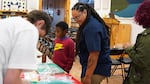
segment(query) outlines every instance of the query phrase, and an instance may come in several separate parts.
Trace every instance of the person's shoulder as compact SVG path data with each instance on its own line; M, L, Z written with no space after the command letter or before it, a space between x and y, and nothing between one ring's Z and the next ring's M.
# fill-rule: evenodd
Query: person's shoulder
M20 17L11 17L7 19L12 23L14 23L14 26L19 26L17 27L25 26L21 29L28 29L28 27L36 27L34 25L24 18Z
M96 24L100 22L95 18L92 16L90 16L89 21L89 23Z
M100 31L101 24L99 24L101 23L97 21L97 20L93 18L94 19L92 19L86 24L84 30L83 28L83 32L92 32L90 33Z
M18 16L18 20L21 20L22 22L21 21L22 25L26 26L27 28L28 30L28 28L31 29L35 29L36 27L30 22L26 19L24 18L19 18ZM25 24L23 24L23 23L24 23Z
M14 22L20 23L21 22L25 20L21 17L17 16L15 17L6 18L6 20L8 20Z
M21 29L22 31L25 31L28 30L28 31L34 31L37 32L37 28L31 23L27 20L25 18L22 18L22 17L15 17L11 19L14 19L16 21L15 24L16 26L18 26L18 29ZM19 28L20 27L20 28Z
M67 37L68 42L69 41L74 41L69 37Z
M70 43L74 43L74 41L69 37L67 37L67 41Z
M2 20L2 23L6 25L4 26L10 27L8 26L12 27L8 29L15 30L16 34L18 32L26 31L27 30L32 31L36 31L37 30L35 26L24 18L17 16L15 17L10 17Z
M101 24L97 19L92 16L89 18L88 24L87 22L86 27L96 27L101 25Z
M1 21L6 23L10 23L8 24L12 23L21 22L22 20L22 18L20 17L8 17L10 18L5 18L0 20Z

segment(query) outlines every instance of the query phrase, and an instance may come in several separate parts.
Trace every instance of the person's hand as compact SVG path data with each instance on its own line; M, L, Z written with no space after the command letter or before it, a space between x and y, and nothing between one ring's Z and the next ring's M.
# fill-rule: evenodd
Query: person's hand
M133 45L130 44L132 43L126 43L124 44L123 45L124 50L125 49Z
M91 84L91 79L92 78L88 77L85 76L83 80L83 84Z

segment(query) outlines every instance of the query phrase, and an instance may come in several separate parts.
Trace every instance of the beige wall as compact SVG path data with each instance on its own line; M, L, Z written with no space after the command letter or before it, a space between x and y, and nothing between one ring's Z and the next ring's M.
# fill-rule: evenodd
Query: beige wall
M98 12L101 17L108 17L109 12L110 14L111 4L111 0L94 0L94 7L97 12Z
M27 0L27 7L28 11L34 10L35 9L39 9L39 0Z
M131 33L130 40L132 44L135 44L136 39L138 34L142 32L144 29L142 27L135 23L133 16L132 18L127 18L117 17L116 15L116 17L121 23L122 24L131 24Z

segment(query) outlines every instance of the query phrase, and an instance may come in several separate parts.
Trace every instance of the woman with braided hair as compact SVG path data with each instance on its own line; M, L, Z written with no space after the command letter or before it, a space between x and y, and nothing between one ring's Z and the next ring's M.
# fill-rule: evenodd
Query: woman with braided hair
M81 3L77 3L73 6L72 11L72 16L73 18L80 26L77 33L76 46L76 51L80 58L80 62L82 66L81 81L82 79L83 84L100 84L103 79L110 76L111 66L111 61L109 56L110 52L109 43L109 36L107 30L108 28L104 22L101 18L93 8L86 4Z

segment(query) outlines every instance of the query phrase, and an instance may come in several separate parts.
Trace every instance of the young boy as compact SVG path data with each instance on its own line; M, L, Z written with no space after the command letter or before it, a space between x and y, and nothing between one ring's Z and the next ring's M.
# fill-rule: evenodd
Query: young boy
M66 36L67 30L68 32L68 27L67 23L66 23L62 21L62 22L57 23L56 26L56 33L55 31L56 35L56 38L54 42L54 50L52 59L54 63L56 63L58 65L67 72L69 73L69 72L72 67L74 59L75 54L74 51L74 44L73 40Z

